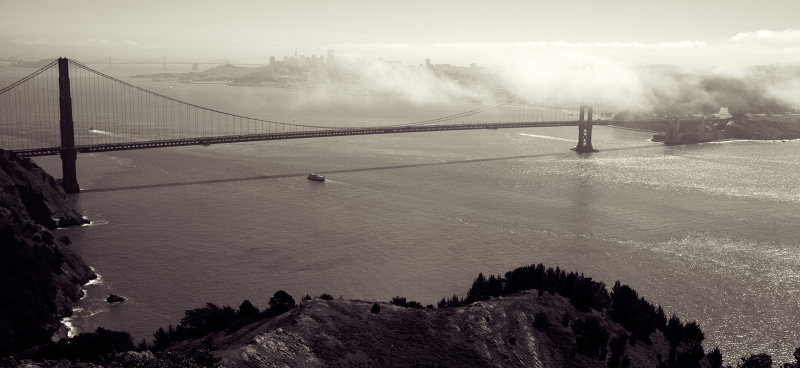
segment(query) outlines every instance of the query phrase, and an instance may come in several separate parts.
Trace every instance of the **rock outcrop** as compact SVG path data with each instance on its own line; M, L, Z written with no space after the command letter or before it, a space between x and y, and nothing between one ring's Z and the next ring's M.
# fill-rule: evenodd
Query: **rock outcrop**
M0 150L0 207L6 208L26 220L30 220L51 230L56 228L88 223L78 212L67 203L66 195L55 179L28 158L21 158L14 154Z
M80 286L97 277L89 266L69 247L70 241L66 236L58 238L50 231L58 227L88 223L77 211L68 204L66 195L55 179L29 159L19 157L12 153L0 150L0 240L3 244L4 270L0 271L0 277L5 279L0 283L8 303L0 303L3 308L0 315L4 320L0 322L0 335L7 335L8 339L0 339L0 354L23 349L41 341L43 336L51 336L59 327L60 319L72 315L71 304L84 296Z

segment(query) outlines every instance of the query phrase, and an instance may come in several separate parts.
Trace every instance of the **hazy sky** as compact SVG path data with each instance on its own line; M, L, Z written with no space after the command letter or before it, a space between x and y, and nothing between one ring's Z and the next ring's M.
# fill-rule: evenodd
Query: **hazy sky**
M406 64L419 64L429 57L433 63L469 64L513 63L528 58L567 57L573 59L610 59L628 65L669 63L690 66L738 66L793 62L800 62L800 0L746 0L579 1L569 0L424 1L410 0L390 2L371 0L328 1L282 0L177 1L173 0L102 1L90 0L0 0L0 57L14 56L32 59L60 56L82 59L111 57L134 59L166 56L170 58L222 58L255 62L291 54L320 55L333 48L340 57L398 60Z

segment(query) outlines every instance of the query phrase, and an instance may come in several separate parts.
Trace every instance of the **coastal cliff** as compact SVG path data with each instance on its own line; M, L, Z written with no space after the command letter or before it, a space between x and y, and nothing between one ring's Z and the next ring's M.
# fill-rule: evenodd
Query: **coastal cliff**
M0 260L0 357L32 346L48 342L60 324L60 319L72 315L71 304L84 296L81 286L96 277L89 266L69 247L71 242L67 236L57 237L50 231L56 228L87 223L77 211L68 204L66 195L55 179L29 159L21 158L14 154L0 150L0 251L4 255Z
M771 116L744 118L739 118L725 123L717 128L725 131L725 138L730 139L767 140L785 140L800 139L800 115L775 115ZM616 128L635 130L658 133L664 133L668 128L663 124L640 123L621 121L607 121L602 122Z
M779 140L800 139L800 116L794 115L787 115L785 116L771 116L767 117L742 119L728 124L725 128L726 134L728 138L761 140Z

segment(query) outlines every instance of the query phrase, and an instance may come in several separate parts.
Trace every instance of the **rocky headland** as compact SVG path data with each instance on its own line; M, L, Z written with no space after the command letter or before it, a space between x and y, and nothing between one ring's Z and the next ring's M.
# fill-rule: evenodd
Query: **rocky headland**
M727 137L737 139L768 140L783 140L800 139L800 115L783 115L781 116L775 116L753 117L746 119L737 120L729 124L725 128Z
M766 140L787 140L800 139L800 115L790 115L777 115L732 119L728 122L724 122L713 128L725 130L726 139ZM603 121L598 123L607 124L617 128L637 130L658 133L664 133L667 129L665 125L659 124L641 123L622 121Z
M57 228L88 223L78 212L67 203L67 196L55 179L30 160L0 149L0 254L0 357L38 344L47 343L60 326L60 320L72 314L71 304L84 296L81 286L96 277L89 266L71 249L68 236L57 237L50 231Z

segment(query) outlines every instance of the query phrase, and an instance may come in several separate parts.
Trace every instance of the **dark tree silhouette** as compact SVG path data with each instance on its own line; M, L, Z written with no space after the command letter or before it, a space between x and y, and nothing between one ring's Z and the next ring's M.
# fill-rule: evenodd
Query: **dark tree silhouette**
M772 360L771 356L765 353L760 353L758 354L754 354L747 357L742 357L741 359L742 361L739 366L741 368L772 368Z
M252 304L249 300L244 300L240 305L236 317L239 319L248 318L254 320L258 318L259 313L259 309Z
M269 307L268 313L269 317L277 316L286 312L294 308L297 306L293 298L289 294L282 290L279 290L270 298L269 303L270 309Z
M572 329L576 336L576 348L578 353L592 357L598 356L603 361L605 358L606 348L609 338L609 332L601 325L600 320L593 316L589 316L585 320L579 319L574 322Z

